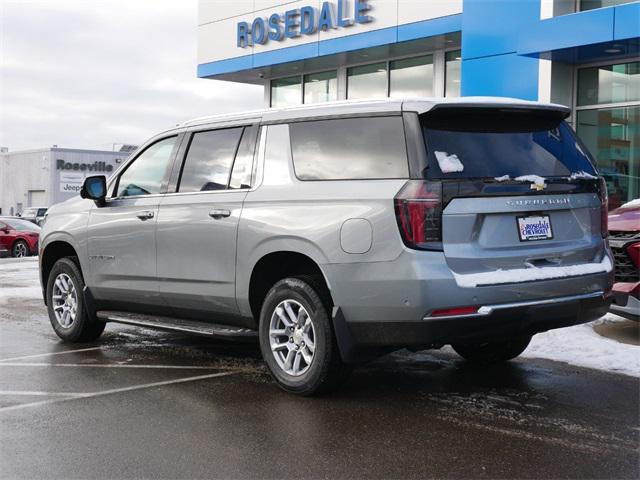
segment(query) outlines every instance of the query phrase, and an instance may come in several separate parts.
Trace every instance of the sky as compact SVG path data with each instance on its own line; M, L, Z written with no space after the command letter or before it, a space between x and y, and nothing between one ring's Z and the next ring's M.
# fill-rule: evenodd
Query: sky
M219 113L254 109L263 107L263 87L196 78L196 38L197 0L38 0L0 0L0 145L11 151L52 146L111 150L114 143L139 145L154 134L191 118Z

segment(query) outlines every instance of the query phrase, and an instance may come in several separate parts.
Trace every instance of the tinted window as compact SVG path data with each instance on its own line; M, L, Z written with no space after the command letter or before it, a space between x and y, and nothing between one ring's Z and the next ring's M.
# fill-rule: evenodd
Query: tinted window
M441 178L493 178L507 175L512 178L527 175L536 175L544 177L567 176L580 171L596 174L588 155L566 123L557 120L540 118L536 119L525 114L520 117L502 111L496 119L489 115L475 119L473 114L464 115L464 121L456 122L454 117L439 119L430 125L428 117L423 118L423 130L428 153L428 168L416 173L418 177Z
M230 171L243 128L235 128L200 132L193 134L181 175L178 191L183 193L226 189L229 181Z
M244 129L242 138L233 166L232 174L229 184L230 189L251 188L252 170L258 127L253 125Z
M384 117L337 119L294 123L290 125L290 131L293 157L296 174L301 180L383 179L388 178L407 178L408 168L402 118L398 117Z
M42 209L38 209L38 214L36 215L40 216L44 216L46 213L47 209L45 208L40 208Z
M173 136L159 141L149 147L129 165L120 177L118 184L116 196L121 197L154 194L160 193L162 182L165 176L177 137Z

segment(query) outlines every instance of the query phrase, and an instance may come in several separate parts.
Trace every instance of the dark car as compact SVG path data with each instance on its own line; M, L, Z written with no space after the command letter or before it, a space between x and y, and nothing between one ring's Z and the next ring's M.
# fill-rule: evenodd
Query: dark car
M609 213L609 242L615 258L615 283L613 287L613 302L610 308L611 312L636 321L640 321L640 199L636 199L621 206Z
M14 217L0 217L0 256L24 257L37 254L40 231L40 227L26 220Z

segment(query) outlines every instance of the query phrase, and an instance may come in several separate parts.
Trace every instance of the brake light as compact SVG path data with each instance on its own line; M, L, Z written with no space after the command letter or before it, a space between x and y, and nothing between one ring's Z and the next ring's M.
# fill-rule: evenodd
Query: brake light
M599 195L601 203L601 232L602 238L608 238L608 195L606 183L605 179L600 176Z
M408 181L394 198L396 217L403 241L407 247L417 249L438 248L434 243L442 242L442 186L440 182L420 181Z
M627 252L632 261L636 267L640 267L640 242L629 245L627 248Z
M470 306L468 307L461 307L446 309L434 310L430 316L433 317L454 316L471 315L479 312L479 307L475 306Z

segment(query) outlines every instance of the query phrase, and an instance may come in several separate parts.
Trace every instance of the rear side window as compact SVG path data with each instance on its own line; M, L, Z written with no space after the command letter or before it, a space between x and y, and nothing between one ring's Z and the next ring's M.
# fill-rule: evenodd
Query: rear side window
M292 123L290 127L293 160L296 176L301 180L394 179L408 177L408 165L402 116L388 117L352 118L323 120Z
M231 177L229 184L229 189L242 189L251 187L253 162L258 130L258 126L254 125L245 128L243 134L233 166Z
M187 153L180 180L178 191L182 193L227 189L232 165L243 130L243 127L226 129L201 132L194 133L191 140Z
M428 114L421 118L428 159L426 168L414 175L420 178L497 178L504 179L530 175L545 177L570 176L574 173L584 172L592 175L596 173L588 154L568 125L557 117L544 117L542 113L496 112L472 112L458 116L454 114L430 119Z

